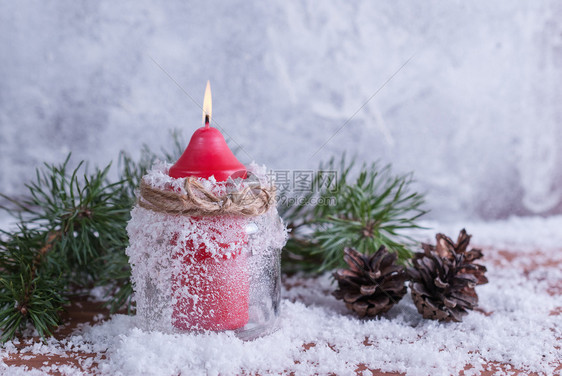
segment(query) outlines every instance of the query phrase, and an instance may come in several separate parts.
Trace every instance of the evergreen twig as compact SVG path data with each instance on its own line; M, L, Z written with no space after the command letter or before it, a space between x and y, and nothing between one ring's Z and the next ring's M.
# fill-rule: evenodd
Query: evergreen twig
M363 164L356 178L352 180L351 176L354 166L354 160L347 162L344 155L338 164L333 158L326 164L321 164L314 177L313 185L315 189L300 197L288 197L288 193L282 194L280 210L291 232L284 256L284 271L308 271L317 272L345 266L343 259L343 251L345 247L352 247L365 254L371 254L384 245L387 249L397 252L399 261L405 264L412 254L410 247L415 244L411 238L405 234L404 230L418 228L417 220L427 212L424 208L424 195L412 191L413 174L393 175L389 165L380 167L378 163ZM326 179L326 172L337 171L336 175L330 175Z
M67 300L65 294L67 282L61 270L62 260L59 259L60 253L56 252L57 243L54 235L31 229L21 225L17 231L12 233L2 232L0 238L0 327L2 331L0 338L2 342L12 338L18 330L22 331L26 326L27 322L31 322L41 336L51 335L51 328L59 324L59 313Z

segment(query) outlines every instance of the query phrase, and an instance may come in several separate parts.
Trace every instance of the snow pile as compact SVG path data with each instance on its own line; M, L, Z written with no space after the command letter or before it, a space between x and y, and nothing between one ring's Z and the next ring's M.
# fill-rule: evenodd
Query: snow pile
M126 251L132 266L132 275L140 327L170 333L180 330L228 330L242 328L240 333L269 329L275 322L278 312L280 281L279 259L280 251L286 241L286 231L274 206L260 216L248 218L236 216L194 217L173 215L156 212L137 206L131 212L132 218L127 227L130 243ZM174 190L185 195L185 178L175 179L168 176L168 165L159 163L143 179L155 188ZM217 182L212 178L199 180L219 195L226 192L235 181ZM268 183L264 173L265 169L253 165L250 170L262 185ZM250 184L244 179L236 184Z

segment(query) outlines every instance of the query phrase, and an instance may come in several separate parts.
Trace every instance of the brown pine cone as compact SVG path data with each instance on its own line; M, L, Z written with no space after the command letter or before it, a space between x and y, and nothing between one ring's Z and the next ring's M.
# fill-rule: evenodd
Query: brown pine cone
M338 283L338 289L332 293L338 299L343 300L348 308L354 311L361 317L379 315L386 312L404 296L407 291L405 284L407 277L404 267L396 263L397 257L395 253L386 251L386 247L382 246L371 256L364 255L351 248L346 248L344 259L350 269L342 269L335 272L334 277Z
M470 239L463 228L460 234L457 243L453 243L451 239L441 234L436 235L437 242L436 246L426 244L422 245L424 252L415 254L413 260L413 267L408 269L408 273L411 279L410 287L413 300L419 312L425 318L443 321L462 321L462 317L477 306L478 298L475 289L476 285L489 282L484 275L486 267L471 262L482 257L482 252L478 248L466 252Z

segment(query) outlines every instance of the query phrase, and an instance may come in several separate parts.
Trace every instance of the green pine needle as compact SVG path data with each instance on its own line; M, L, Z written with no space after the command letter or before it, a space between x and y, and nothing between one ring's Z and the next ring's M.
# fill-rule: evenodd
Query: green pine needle
M0 243L0 269L2 273L0 277L0 326L2 330L0 340L3 342L14 337L17 332L25 328L27 322L31 322L41 337L51 334L51 329L59 324L59 313L67 302L65 295L68 283L60 269L61 261L55 245L48 241L49 235L43 232L20 226L19 231L12 233L2 232Z
M379 167L377 163L361 166L359 173L352 183L351 178L354 162L347 163L344 155L337 166L333 159L327 165L321 165L314 178L314 187L321 187L315 192L311 192L297 200L280 200L290 204L281 207L281 212L291 231L284 258L284 267L286 271L309 271L318 272L344 266L343 251L344 247L352 247L365 254L372 254L382 245L397 253L400 262L406 263L412 255L410 248L415 244L409 236L405 235L404 230L418 228L417 220L427 212L424 208L424 195L412 191L413 175L393 175L390 166ZM326 171L338 171L336 177L326 183L323 176Z

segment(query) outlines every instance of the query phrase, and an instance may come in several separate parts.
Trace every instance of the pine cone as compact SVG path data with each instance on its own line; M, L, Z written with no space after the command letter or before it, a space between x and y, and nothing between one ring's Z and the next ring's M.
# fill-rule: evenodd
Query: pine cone
M338 299L343 300L348 308L356 312L361 317L378 315L388 311L393 305L400 301L407 291L405 284L407 277L404 267L396 264L397 257L396 253L389 252L382 246L371 256L364 255L351 248L346 248L344 259L350 269L341 269L334 273L334 277L338 282L338 289L332 293Z
M436 235L437 242L436 246L426 244L422 245L424 252L415 254L413 260L413 267L408 269L408 273L411 279L410 287L413 300L418 310L424 318L458 322L462 321L462 317L477 306L478 298L474 287L479 284L483 284L489 282L484 275L486 267L471 262L482 257L482 252L478 248L466 252L470 239L463 228L456 244L449 238L441 234Z

